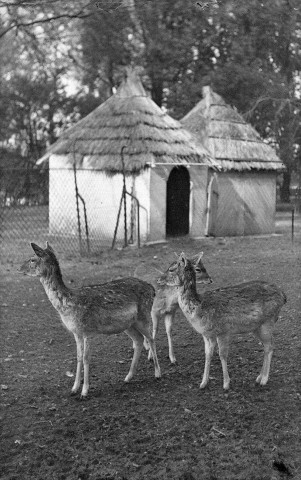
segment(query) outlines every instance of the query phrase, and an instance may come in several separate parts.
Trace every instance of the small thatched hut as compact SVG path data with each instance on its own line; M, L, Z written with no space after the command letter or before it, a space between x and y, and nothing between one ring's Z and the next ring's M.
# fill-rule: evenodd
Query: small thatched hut
M130 73L123 82L116 93L73 127L65 131L56 143L51 146L39 163L49 159L50 183L50 233L57 234L67 230L77 233L77 225L73 165L76 165L78 191L85 200L90 234L100 235L103 240L112 241L122 193L123 183L121 151L123 146L124 167L126 176L126 188L138 198L141 207L140 230L143 241L160 241L170 234L189 234L194 237L204 236L206 223L206 195L208 166L214 164L205 148L200 144L195 142L191 133L185 130L182 125L163 112L146 94L140 80L135 73ZM131 209L131 222L134 217ZM61 216L65 208L66 214Z
M218 236L247 235L269 233L274 232L275 222L276 194L276 176L284 167L273 148L264 142L254 128L244 120L242 116L233 108L226 104L224 100L207 86L203 88L203 98L181 121L182 125L195 134L201 143L206 146L213 158L221 169L218 173L209 172L207 221L206 234Z

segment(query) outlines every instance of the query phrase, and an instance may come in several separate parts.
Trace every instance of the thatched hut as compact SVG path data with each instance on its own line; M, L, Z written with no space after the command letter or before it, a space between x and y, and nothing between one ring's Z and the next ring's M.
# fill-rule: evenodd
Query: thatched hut
M182 125L195 134L201 144L206 146L210 153L221 169L218 173L209 172L207 222L205 234L219 236L248 235L270 233L274 232L275 222L276 194L276 176L284 167L273 148L263 141L255 129L233 108L226 104L224 100L207 86L203 88L203 98L181 121Z
M51 146L39 163L49 160L50 182L50 233L57 234L67 230L77 233L77 216L75 200L74 173L73 168L75 164L78 191L85 201L89 226L90 236L97 236L108 243L112 241L121 199L123 184L123 165L121 155L122 146L127 190L138 198L141 206L140 230L142 241L160 241L170 234L189 234L194 237L204 236L206 221L206 196L208 165L215 165L205 148L200 144L195 142L191 133L184 129L182 125L162 111L146 94L140 80L134 72L127 75L117 92L74 126L64 132L56 143ZM127 208L131 213L131 227L133 231L133 206ZM122 228L117 235L122 236ZM123 211L119 217L123 220Z

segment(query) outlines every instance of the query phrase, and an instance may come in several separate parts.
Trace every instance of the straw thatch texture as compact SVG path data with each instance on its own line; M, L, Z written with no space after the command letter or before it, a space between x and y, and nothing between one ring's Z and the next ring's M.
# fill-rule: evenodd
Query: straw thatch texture
M149 166L156 163L204 163L212 166L215 165L207 150L193 139L193 135L184 129L182 125L163 112L146 94L140 81L133 72L123 82L116 93L105 102L71 128L65 131L57 142L51 146L38 163L47 160L51 154L69 155L67 161L72 164L75 158L78 167L82 167L103 170L109 173L117 173L122 171L121 150L125 145L124 154L125 169L127 173L136 173Z
M250 124L246 123L241 115L234 109L226 104L224 100L207 86L203 88L203 99L182 119L181 123L197 137L208 149L215 160L223 170L234 170L238 171L251 170L283 170L284 166L272 147L265 143L254 128Z

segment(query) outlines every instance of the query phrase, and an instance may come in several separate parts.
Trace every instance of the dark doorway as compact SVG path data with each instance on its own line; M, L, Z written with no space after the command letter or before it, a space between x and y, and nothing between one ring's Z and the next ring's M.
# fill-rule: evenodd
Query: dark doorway
M166 235L173 236L189 234L189 209L190 187L190 178L188 170L183 166L173 168L169 176L167 183L167 195L166 218Z

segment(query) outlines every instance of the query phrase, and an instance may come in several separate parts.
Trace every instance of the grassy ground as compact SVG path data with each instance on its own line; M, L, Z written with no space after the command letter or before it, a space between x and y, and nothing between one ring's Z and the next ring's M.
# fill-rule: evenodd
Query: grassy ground
M61 325L39 282L33 278L17 276L15 264L4 264L1 284L2 294L2 369L1 384L2 393L1 476L2 480L138 480L142 479L199 480L275 480L289 478L301 479L301 389L300 258L301 236L300 221L296 227L295 241L292 246L287 216L278 222L278 236L193 240L181 239L162 245L103 253L96 258L84 259L61 259L61 265L66 283L70 286L100 282L135 274L151 282L174 258L173 251L194 254L203 249L205 264L214 281L212 288L253 279L264 279L278 284L287 294L288 302L283 308L275 333L275 349L269 382L265 388L254 384L263 360L261 345L252 336L240 336L234 339L230 352L229 365L232 386L227 394L222 391L222 374L218 354L214 355L209 386L204 392L199 389L204 361L204 350L201 336L191 329L181 314L177 314L174 337L177 365L171 367L167 355L167 341L162 324L157 343L158 355L162 370L162 380L155 380L153 366L143 353L137 375L129 385L123 383L132 355L131 343L126 335L96 338L93 348L90 393L88 401L82 402L70 395L76 361L74 340ZM28 248L24 253L25 258L31 254Z

